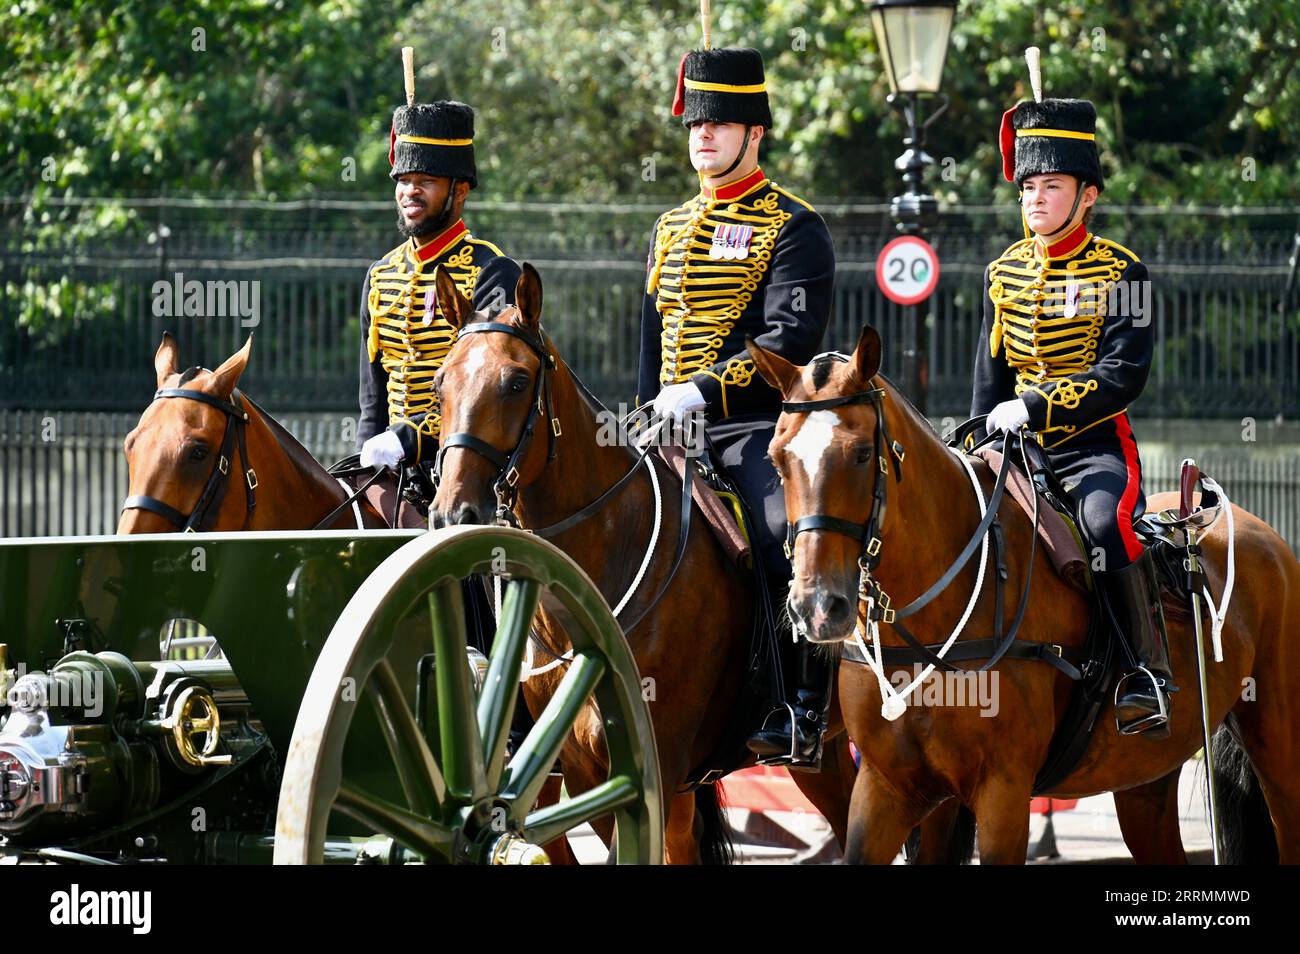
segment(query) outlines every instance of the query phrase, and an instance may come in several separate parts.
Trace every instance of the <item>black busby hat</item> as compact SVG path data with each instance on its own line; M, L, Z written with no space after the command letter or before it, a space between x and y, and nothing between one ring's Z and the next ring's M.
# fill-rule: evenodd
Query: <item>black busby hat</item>
M1024 101L1004 114L999 138L1005 179L1021 184L1030 176L1055 172L1073 175L1103 190L1104 184L1096 141L1096 109L1090 101L1078 99L1048 99Z
M390 137L390 176L394 179L409 172L419 172L436 176L467 180L472 188L477 186L477 177L473 144L474 116L471 106L453 101L439 101L433 103L402 106L394 111Z
M700 121L741 124L771 128L773 124L766 89L763 59L758 49L724 48L690 51L681 61L672 112L676 116L682 116L685 126Z

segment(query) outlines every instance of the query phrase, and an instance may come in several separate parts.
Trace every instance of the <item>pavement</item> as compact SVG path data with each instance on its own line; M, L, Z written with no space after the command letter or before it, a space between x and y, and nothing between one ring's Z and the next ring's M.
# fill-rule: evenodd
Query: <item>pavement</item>
M762 810L734 806L726 810L737 841L737 864L835 864L842 859L829 825L821 815L785 796L782 782L758 788L757 794L738 790L730 802L761 806ZM1133 863L1121 835L1110 793L1079 799L1072 809L1052 812L1050 823L1058 856L1036 860L1033 856L1050 824L1047 815L1030 814L1030 864L1129 864ZM1193 759L1182 767L1179 789L1179 817L1183 843L1193 863L1207 863L1211 844L1205 801L1205 781L1201 762ZM570 842L581 863L604 863L608 852L589 827L570 834ZM901 854L893 863L903 863Z

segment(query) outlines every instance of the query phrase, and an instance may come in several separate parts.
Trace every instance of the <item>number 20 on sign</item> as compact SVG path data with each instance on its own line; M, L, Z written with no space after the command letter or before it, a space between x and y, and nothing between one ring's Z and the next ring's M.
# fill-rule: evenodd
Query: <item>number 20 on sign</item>
M931 295L937 284L940 272L938 256L932 246L924 240L915 236L902 236L888 243L880 253L876 263L876 279L881 292L893 302L903 305L912 305L923 301Z

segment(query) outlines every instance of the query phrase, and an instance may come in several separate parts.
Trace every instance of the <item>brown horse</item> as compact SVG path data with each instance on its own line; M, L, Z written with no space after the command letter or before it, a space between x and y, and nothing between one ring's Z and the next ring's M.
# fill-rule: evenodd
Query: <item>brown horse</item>
M749 348L762 375L792 403L859 396L857 402L783 413L769 451L784 483L789 521L820 513L862 528L868 522L877 481L888 481L888 503L880 529L880 562L871 576L898 608L922 595L956 559L981 517L965 467L914 408L879 374L880 337L868 326L847 361L825 356L802 368L756 346ZM882 717L882 693L876 677L863 665L842 665L838 685L843 716L867 766L853 792L846 859L857 862L887 863L912 827L943 801L955 798L975 812L981 863L1024 863L1029 835L1025 804L1073 685L1055 669L1038 661L1003 659L996 668L999 711L988 719L974 705L907 706L894 722ZM1237 580L1222 636L1224 662L1208 662L1211 724L1227 721L1233 731L1217 733L1220 773L1215 790L1234 782L1263 793L1279 860L1300 862L1300 640L1300 565L1280 536L1255 516L1234 507ZM1122 832L1138 863L1185 861L1177 826L1177 769L1202 746L1194 634L1189 613L1168 607L1170 649L1178 692L1171 711L1171 735L1166 741L1118 734L1108 705L1083 760L1049 795L1070 798L1114 791ZM861 542L826 526L797 535L789 610L811 639L832 645L866 624L859 599ZM1072 647L1084 643L1091 608L1087 598L1057 575L1040 547L1021 639ZM943 643L959 619L975 586L977 561L971 561L939 597L907 620L920 642ZM1033 529L1028 515L1004 497L1000 509L1009 563L1008 593L1019 594L1024 584ZM1210 592L1223 592L1227 521L1221 520L1203 540ZM993 629L993 586L981 591L966 631L986 635ZM1229 848L1247 826L1264 820L1221 804L1220 819ZM875 445L880 407L889 437L905 450L906 476L889 448ZM1152 511L1177 505L1178 495L1160 494L1148 501ZM982 462L975 469L987 496L993 475ZM881 645L902 645L887 625L880 626Z
M228 531L313 528L348 497L341 486L290 433L235 389L250 357L252 338L214 371L194 368L182 374L175 339L165 333L154 360L159 392L175 390L192 394L156 396L124 441L129 473L129 507L122 512L117 530L120 534L180 531L199 506L209 484L214 488L206 517L195 529ZM363 499L359 504L365 527L384 527L384 519ZM330 525L331 529L356 528L356 515L349 506ZM227 410L233 400L247 417L246 424ZM236 440L232 428L243 428L243 440Z
M514 306L492 321L519 333L464 333L470 323L486 321L440 269L436 289L447 319L462 332L436 379L443 417L444 447L440 481L432 512L435 525L490 522L498 506L492 487L505 472L500 461L519 447L514 515L524 528L545 528L580 513L625 477L636 458L631 448L600 437L609 426L540 328L542 286L536 271L525 263ZM659 466L665 525L660 544L621 619L638 621L626 632L642 675L654 689L651 706L665 791L679 792L690 771L714 753L742 691L743 665L751 637L757 600L749 578L734 566L697 515L690 528L680 567L672 577L681 482ZM613 606L628 589L650 541L654 510L652 482L643 474L631 480L590 516L554 537L556 544L577 560ZM669 862L725 861L730 855L714 786L672 797L667 815L666 852ZM833 724L820 773L794 773L794 779L831 824L842 847L845 842L848 799L856 772L842 727ZM560 757L569 791L584 791L606 777L599 716L589 705ZM920 861L947 860L954 814L944 814L925 827ZM565 673L559 666L525 683L526 704L536 718ZM535 628L550 654L561 655L568 644L560 622L541 610ZM542 415L525 431L537 408L547 402L556 427ZM453 434L471 435L469 442L448 448ZM595 826L607 843L611 825ZM545 365L548 384L538 382ZM960 853L960 834L951 838Z

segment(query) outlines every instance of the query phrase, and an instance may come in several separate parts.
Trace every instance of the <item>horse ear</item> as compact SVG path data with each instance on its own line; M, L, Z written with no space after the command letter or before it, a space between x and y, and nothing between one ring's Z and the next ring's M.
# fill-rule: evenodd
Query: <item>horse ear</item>
M208 389L217 396L228 399L237 385L239 379L246 367L250 356L253 337L251 332L243 347L228 359L212 373L208 383Z
M861 383L865 384L879 372L881 353L881 344L878 332L871 325L864 325L853 354L854 375Z
M537 329L540 324L543 296L542 283L539 273L529 262L523 262L521 270L521 274L515 290L515 303L526 325L532 329Z
M751 337L746 337L746 347L762 377L773 387L780 391L783 395L788 394L792 386L800 377L800 368L773 351L769 351L756 343Z
M444 265L439 265L435 272L435 281L438 301L442 316L452 327L458 330L466 323L473 311L472 303L460 290Z
M154 365L157 376L157 386L160 390L167 379L179 371L178 347L176 341L168 332L164 332L161 344L155 355Z

